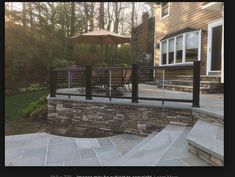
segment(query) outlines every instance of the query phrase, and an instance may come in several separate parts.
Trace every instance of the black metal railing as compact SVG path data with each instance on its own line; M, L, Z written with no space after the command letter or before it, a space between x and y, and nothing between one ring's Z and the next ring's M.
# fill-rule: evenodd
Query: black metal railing
M54 68L50 67L49 75L50 85L50 97L56 97L56 95L66 95L70 98L72 96L84 96L86 100L90 100L94 97L106 97L112 100L112 98L129 99L134 103L138 103L139 100L160 101L164 104L164 102L179 102L192 103L192 107L199 107L200 95L200 61L194 61L193 65L186 66L156 67L146 66L142 67L137 65L138 64L133 64L132 67L112 67L96 68L89 65L87 66L74 69L64 69ZM161 81L163 91L164 90L165 78L165 71L173 69L181 70L179 69L191 68L193 72L193 84L192 99L187 99L179 98L181 99L162 97L147 97L143 95L139 96L139 84L148 81L152 81L156 80L156 71L162 71L162 77Z

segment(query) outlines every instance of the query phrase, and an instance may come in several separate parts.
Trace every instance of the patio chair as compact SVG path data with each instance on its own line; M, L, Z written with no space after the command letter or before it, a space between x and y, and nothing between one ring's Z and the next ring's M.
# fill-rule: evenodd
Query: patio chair
M123 79L123 70L120 70L115 69L111 70L111 89L112 95L120 96L123 95L122 91L123 85L122 83ZM109 70L107 70L104 75L103 80L103 82L107 91L107 94L105 95L109 95L109 89L110 85L109 80L110 79Z
M77 70L75 71L71 71L71 85L72 87L76 87L78 92L82 94L86 93L85 92L85 76L84 72L86 71L82 70Z
M92 86L94 90L95 88L95 91L102 92L104 90L105 80L105 74L104 70L93 70L92 73Z
M126 69L124 70L123 71L123 78L122 83L123 87L127 90L126 85L128 85L128 88L131 93L130 85L131 81L132 70L130 69Z

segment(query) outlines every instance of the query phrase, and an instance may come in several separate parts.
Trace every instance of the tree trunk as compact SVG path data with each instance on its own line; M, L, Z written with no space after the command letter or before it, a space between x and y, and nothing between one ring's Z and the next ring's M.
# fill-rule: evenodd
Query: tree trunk
M88 17L89 15L88 10L88 6L87 2L84 2L84 6L85 20L85 33L89 32L88 31Z
M108 12L108 21L107 30L110 31L112 21L110 11L110 3L108 1L108 10L107 8Z
M118 2L116 2L114 3L115 7L115 17L114 28L114 32L118 33Z
M92 2L91 5L90 20L90 31L93 31L94 29L94 2Z
M75 20L75 2L71 2L71 17L70 21L71 19L70 30L70 37L74 36L75 30L75 24L74 26ZM68 51L70 60L72 60L73 52L73 44L69 42L68 47Z
M70 21L69 17L68 12L66 7L65 15L66 23L66 37L68 38L70 36L70 32L69 19Z
M29 19L31 31L33 28L33 19L32 6L30 1L28 4L29 11L29 15L30 19Z
M41 3L39 2L37 3L38 15L39 24L40 34L40 41L42 44L42 29L41 31L42 25L41 12Z
M131 33L133 30L134 25L134 21L135 7L135 2L132 2L132 8L131 21Z
M70 37L74 36L75 30L75 2L71 2L71 22L70 33Z
M131 22L131 64L133 64L133 57L134 47L133 44L134 46L133 41L133 35L134 21L135 8L135 4L136 3L132 2L132 7Z
M99 29L104 29L104 2L100 2L99 15Z
M23 5L22 14L22 19L23 27L25 28L27 26L26 17L26 3L24 2L21 4Z

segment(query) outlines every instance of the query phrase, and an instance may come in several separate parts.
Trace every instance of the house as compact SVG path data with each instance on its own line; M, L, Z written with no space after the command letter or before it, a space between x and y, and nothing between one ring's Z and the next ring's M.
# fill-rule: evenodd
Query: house
M201 82L207 87L203 90L208 93L221 91L224 81L224 72L223 68L224 62L224 2L159 2L154 5L155 13L155 37L154 46L155 50L154 54L155 64L157 66L165 67L178 66L178 68L188 65L192 65L194 60L201 60ZM192 78L192 72L187 69L175 69L167 71L170 79L176 80L181 79L187 79ZM177 87L182 89L182 86L178 87L176 82L173 86L168 87L178 91ZM161 80L162 75L160 72L156 72L156 76L157 80Z

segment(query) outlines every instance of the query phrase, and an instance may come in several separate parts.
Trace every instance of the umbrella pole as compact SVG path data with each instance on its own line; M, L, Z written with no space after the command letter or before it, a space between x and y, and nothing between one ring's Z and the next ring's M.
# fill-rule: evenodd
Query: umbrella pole
M116 43L116 48L115 57L115 61L117 61L117 45Z

